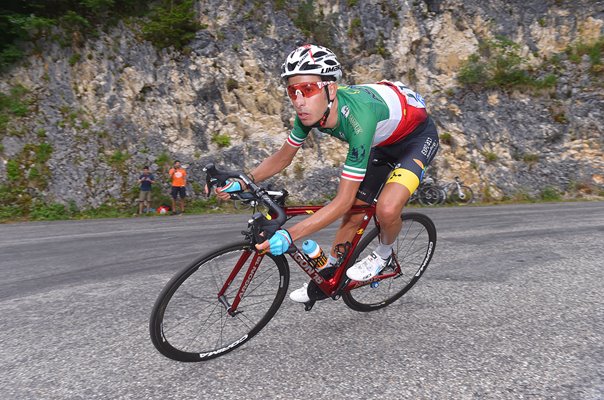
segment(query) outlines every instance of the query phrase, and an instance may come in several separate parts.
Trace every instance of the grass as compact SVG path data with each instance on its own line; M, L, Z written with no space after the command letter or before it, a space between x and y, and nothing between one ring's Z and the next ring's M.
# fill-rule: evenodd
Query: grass
M229 136L225 134L219 134L217 133L212 136L211 141L221 148L228 147L231 145L231 140Z
M53 203L47 204L35 202L29 207L24 207L14 204L0 205L0 223L38 221L77 220L113 218L130 218L138 212L138 203L133 201L131 206L119 206L107 204L94 208L79 210L74 203L67 204ZM221 213L249 213L251 210L237 210L231 201L218 203L217 197L213 196L208 199L202 199L188 200L185 204L185 215L197 215ZM156 208L163 204L171 205L168 196L153 197L151 208ZM155 213L148 213L145 217L166 217Z
M25 207L19 204L11 204L3 201L3 189L0 185L0 223L37 221L74 220L114 218L130 218L137 214L138 208L137 202L133 201L129 206L118 206L110 204L106 204L96 208L79 210L73 201L67 204L52 203L46 204L34 201L30 207ZM578 184L576 188L571 185L565 196L556 189L549 186L543 188L537 196L532 196L525 191L521 190L512 195L500 199L496 199L487 193L483 193L483 200L465 206L479 206L521 204L527 204L553 202L567 202L590 201L579 195L584 192L604 198L604 188L595 188L588 184L589 190L585 189L585 184ZM220 201L213 195L210 199L204 198L188 200L185 205L185 215L224 214L232 214L236 213L245 214L251 213L251 210L237 210L231 201ZM151 208L156 208L163 204L170 204L169 196L155 196L155 190ZM304 202L309 205L322 205L331 200L326 197L320 200ZM155 213L145 214L147 218L162 218L168 216ZM417 208L422 208L420 205L410 204L406 207ZM451 203L439 207L455 207ZM569 197L575 193L577 197Z

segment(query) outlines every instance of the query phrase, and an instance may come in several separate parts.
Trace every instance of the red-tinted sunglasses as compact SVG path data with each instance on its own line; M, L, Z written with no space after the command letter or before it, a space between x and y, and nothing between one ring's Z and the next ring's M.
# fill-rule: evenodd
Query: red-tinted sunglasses
M292 100L296 100L297 96L301 94L304 98L308 98L316 95L320 93L322 89L331 83L331 81L320 81L316 82L303 82L287 86L287 91L288 95Z

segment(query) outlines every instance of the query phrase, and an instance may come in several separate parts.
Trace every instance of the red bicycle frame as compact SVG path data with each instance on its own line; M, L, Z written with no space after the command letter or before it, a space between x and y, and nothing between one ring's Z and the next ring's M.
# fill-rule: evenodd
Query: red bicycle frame
M262 260L265 255L250 249L243 252L231 273L218 293L218 298L225 306L229 314L234 315L241 300L246 290L253 278ZM334 276L328 279L322 277L317 270L309 263L307 258L298 248L293 252L287 253L316 284L324 294L330 297L337 295L343 291L347 291L395 276L401 271L397 261L393 256L394 269L392 272L380 274L368 281L351 281L345 275L346 268L337 268ZM348 264L359 242L369 223L375 216L375 205L354 205L348 213L355 214L364 214L363 219L351 243L349 251L341 262L340 267ZM228 305L228 301L223 295L240 272L252 253L254 255L232 304ZM303 215L310 215L322 208L323 206L287 206L283 208L287 217L293 217ZM375 220L376 226L379 226L378 221ZM348 279L348 284L344 284Z

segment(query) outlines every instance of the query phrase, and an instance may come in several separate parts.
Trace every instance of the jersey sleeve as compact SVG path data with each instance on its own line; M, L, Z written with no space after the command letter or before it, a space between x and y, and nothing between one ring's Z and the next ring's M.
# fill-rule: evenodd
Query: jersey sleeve
M364 180L371 151L373 138L377 125L377 121L374 115L364 115L362 119L350 114L346 120L350 125L350 137L348 141L349 147L347 157L343 169L341 177L348 180L360 182Z
M296 116L293 129L291 131L286 141L286 143L293 147L298 148L303 144L309 133L312 128L303 126L298 117Z

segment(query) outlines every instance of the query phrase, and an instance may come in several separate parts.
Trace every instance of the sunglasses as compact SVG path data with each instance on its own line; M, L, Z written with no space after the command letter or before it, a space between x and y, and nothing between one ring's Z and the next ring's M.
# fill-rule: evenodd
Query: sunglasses
M328 81L320 81L316 82L305 82L294 84L287 86L287 91L288 95L292 100L296 100L297 96L301 94L304 98L308 98L316 95L321 93L322 89L328 85L334 82Z

